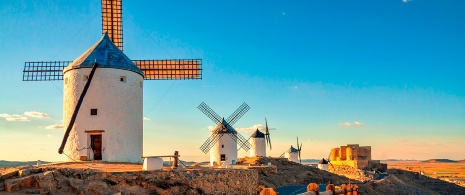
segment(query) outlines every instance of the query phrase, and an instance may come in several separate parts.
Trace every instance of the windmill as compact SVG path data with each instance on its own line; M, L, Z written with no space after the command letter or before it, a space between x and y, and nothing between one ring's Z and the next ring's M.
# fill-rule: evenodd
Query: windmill
M216 124L217 124L211 132L210 137L201 145L200 150L205 153L210 152L210 166L214 166L215 163L219 163L224 162L223 166L224 165L235 164L237 160L237 152L242 148L246 151L250 150L251 145L247 140L232 127L250 108L245 102L233 113L226 119L222 118L216 113L207 105L203 101L198 107L199 111L200 110ZM236 148L239 143L240 147Z
M268 145L271 151L272 146L271 145L271 143L269 129L268 127L266 117L265 119L266 123L265 128L265 133L263 133L258 129L249 137L251 144L250 157L261 156L266 156L266 146Z
M334 168L333 164L331 164L330 160L331 162L330 156L331 158L331 152L328 157L329 158L324 159L326 158L322 158L322 160L318 163L318 167L321 171L322 170L328 171L328 167L329 169L328 165L331 165L332 168Z
M132 60L123 53L122 0L102 0L102 38L93 46L74 61L53 61L25 62L23 73L23 81L43 81L64 80L64 125L66 129L61 145L58 152L67 156L66 160L98 160L128 162L140 162L143 151L142 145L143 139L142 92L144 80L202 79L201 59ZM79 112L81 107L88 110L85 112Z
M296 162L300 162L301 164L301 156L302 142L299 146L298 136L297 139L297 149L292 146L285 152L280 156L286 158L290 161Z

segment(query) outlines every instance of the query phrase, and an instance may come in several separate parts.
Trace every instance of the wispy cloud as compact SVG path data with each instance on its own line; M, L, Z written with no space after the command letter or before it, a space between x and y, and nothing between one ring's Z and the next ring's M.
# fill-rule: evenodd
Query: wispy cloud
M143 117L143 120L147 120L145 121L151 120L151 119L147 117Z
M54 125L50 125L44 128L48 129L63 129L64 126L59 124L52 124Z
M216 126L208 126L207 129L208 127L209 131L213 131L215 127Z
M402 2L407 3L407 2L411 2L411 0L402 0Z
M365 123L357 121L352 122L354 123L348 122L342 122L338 124L341 126L364 126L365 124Z
M4 118L8 121L30 121L29 118L26 117L21 115L15 114L9 115L11 114L2 113L4 114L0 114L1 119L2 118Z
M51 117L47 114L35 111L28 111L23 113L25 114L23 115L36 118L49 118Z
M252 125L251 127L240 128L236 128L236 131L240 132L249 133L249 132L253 132L258 129L261 131L263 130L263 126L260 124L254 124L256 125Z

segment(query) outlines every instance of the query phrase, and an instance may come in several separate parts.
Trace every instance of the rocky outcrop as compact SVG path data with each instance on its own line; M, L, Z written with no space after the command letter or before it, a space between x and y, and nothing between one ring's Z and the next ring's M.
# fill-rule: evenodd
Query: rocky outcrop
M53 194L71 193L76 194L114 194L118 193L125 194L256 194L258 189L258 172L254 170L230 169L191 169L171 170L149 171L127 172L101 172L89 169L51 168L29 168L20 170L0 176L5 179L0 180L0 184L4 184L3 190L10 192Z

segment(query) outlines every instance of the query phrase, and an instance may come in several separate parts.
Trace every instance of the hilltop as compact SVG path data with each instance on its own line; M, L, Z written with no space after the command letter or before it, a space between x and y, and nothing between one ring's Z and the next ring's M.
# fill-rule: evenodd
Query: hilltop
M217 187L206 185L217 180L216 177L223 179L218 186L231 190L233 185L240 190L243 184L232 178L232 169L211 169L204 167L189 167L176 170L163 170L159 175L157 171L141 171L141 164L94 162L86 162L84 163L66 163L50 165L45 165L39 168L27 166L12 168L0 168L0 191L5 190L10 186L20 186L20 192L43 193L49 192L55 194L70 192L80 193L93 192L97 194L109 192L128 194L136 194L154 192L165 194L173 193L204 194ZM283 158L265 158L247 159L240 165L235 166L234 172L240 174L252 174L247 179L255 178L255 185L262 187L280 188L286 186L300 186L304 188L310 183L326 184L330 183L338 185L350 183L358 185L362 194L465 194L465 188L437 179L421 176L416 172L397 169L388 169L389 176L379 180L369 179L368 175L353 177L349 178L341 174L346 174L350 173L363 174L357 170L344 169L344 173L322 171L314 167L291 162ZM242 169L250 166L247 164L254 164L257 168L255 173ZM23 181L32 182L30 187L21 186ZM204 186L192 185L193 179ZM185 179L175 179L184 174ZM230 176L220 176L226 173ZM95 187L101 191L94 191ZM49 186L44 189L40 186ZM273 166L260 166L269 164Z
M423 161L421 162L433 163L437 163L441 162L439 163L448 162L452 163L454 162L458 162L453 160L447 159L430 159L428 160Z

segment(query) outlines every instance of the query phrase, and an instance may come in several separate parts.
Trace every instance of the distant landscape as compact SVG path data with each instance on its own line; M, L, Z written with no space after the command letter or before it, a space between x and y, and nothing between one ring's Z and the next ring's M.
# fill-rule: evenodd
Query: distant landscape
M0 160L0 168L5 168L14 167L30 165L36 165L37 163L37 161L10 161ZM41 164L47 164L51 162L42 161Z

